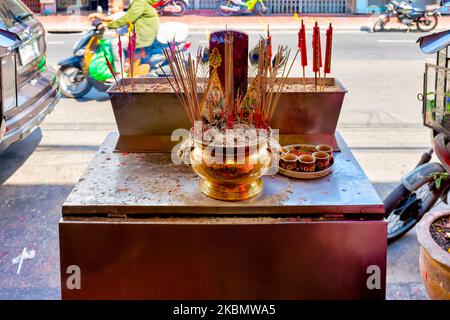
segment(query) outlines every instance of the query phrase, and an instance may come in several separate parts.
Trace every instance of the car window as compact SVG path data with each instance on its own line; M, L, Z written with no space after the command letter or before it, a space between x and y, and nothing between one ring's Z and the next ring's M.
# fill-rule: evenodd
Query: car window
M5 21L5 20L1 14L0 12L0 29L7 29L8 27Z
M13 26L15 21L11 13L6 7L4 4L5 3L0 3L0 27L6 29Z
M5 0L1 1L3 2L13 16L14 17L18 17L30 14L32 14L32 11L24 4L19 0Z

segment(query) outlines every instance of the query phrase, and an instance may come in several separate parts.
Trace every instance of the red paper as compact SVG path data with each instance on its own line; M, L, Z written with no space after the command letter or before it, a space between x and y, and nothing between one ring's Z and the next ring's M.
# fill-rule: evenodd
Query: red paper
M306 34L305 27L302 19L302 25L300 31L299 29L298 38L298 46L300 51L301 57L301 64L303 67L307 66L307 59Z
M320 72L320 68L322 67L321 44L320 37L320 29L317 22L316 22L314 27L313 30L312 40L313 54L313 72Z

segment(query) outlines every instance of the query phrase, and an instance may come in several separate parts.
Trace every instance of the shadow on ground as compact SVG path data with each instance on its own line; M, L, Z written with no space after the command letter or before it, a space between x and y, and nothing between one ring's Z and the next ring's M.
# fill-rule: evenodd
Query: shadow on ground
M5 184L0 186L0 299L59 299L59 254L58 225L61 215L61 208L62 204L70 192L73 186L69 185L13 185ZM19 275L17 273L18 265L12 263L12 259L20 254L25 248L36 251L35 258L24 261Z
M25 163L30 156L39 146L42 136L40 129L36 129L24 140L12 145L0 155L0 299L59 299L60 295L59 282L59 263L58 224L62 204L70 192L73 186L69 185L56 185L40 184L34 185L8 184L7 180ZM13 264L12 259L21 254L24 249L36 251L35 258L23 262L20 273L17 274L19 264Z
M94 88L92 88L85 96L78 98L68 98L64 96L60 97L63 99L73 100L79 103L85 103L95 101L100 102L104 102L109 100L109 96L108 93L99 91Z
M0 185L2 184L18 170L34 151L39 144L42 138L42 133L40 128L37 128L25 139L10 146L2 153L0 153Z

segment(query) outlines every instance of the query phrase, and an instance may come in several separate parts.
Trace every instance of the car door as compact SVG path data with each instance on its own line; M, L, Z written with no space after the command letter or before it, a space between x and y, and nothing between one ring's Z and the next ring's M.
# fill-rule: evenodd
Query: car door
M7 112L17 107L16 69L16 56L15 51L18 45L18 40L15 34L7 30L8 28L13 22L10 17L6 12L4 6L0 5L0 142L1 142L6 130L6 122L5 117Z
M8 119L24 113L28 107L33 105L47 93L51 89L54 82L54 74L45 72L46 66L45 53L46 49L44 28L38 20L34 18L33 13L19 0L2 0L0 3L0 8L9 19L8 30L16 34L20 41L20 45L15 51L15 55L17 99L17 107L9 111L6 115L6 119L8 124ZM8 126L9 129L13 129Z
M45 68L45 53L46 49L45 38L45 33L41 24L33 17L33 13L19 0L2 0L3 6L14 22L8 29L11 32L15 33L20 40L20 45L16 52L17 93L17 110L10 115L13 116L23 111L35 102L45 94L51 85L53 79L47 79L42 77L42 73Z

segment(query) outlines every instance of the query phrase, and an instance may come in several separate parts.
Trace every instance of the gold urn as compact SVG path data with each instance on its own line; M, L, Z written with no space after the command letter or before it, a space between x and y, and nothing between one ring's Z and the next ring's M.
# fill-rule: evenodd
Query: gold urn
M190 139L191 150L189 160L194 171L202 178L199 185L200 189L203 193L211 198L228 201L238 201L247 199L256 196L262 192L263 188L262 176L271 172L270 168L275 168L278 161L278 151L279 145L272 137L272 131L269 129L263 138L260 137L252 142L230 146L219 146L207 143L202 139L197 139L193 134L193 130L191 130Z

